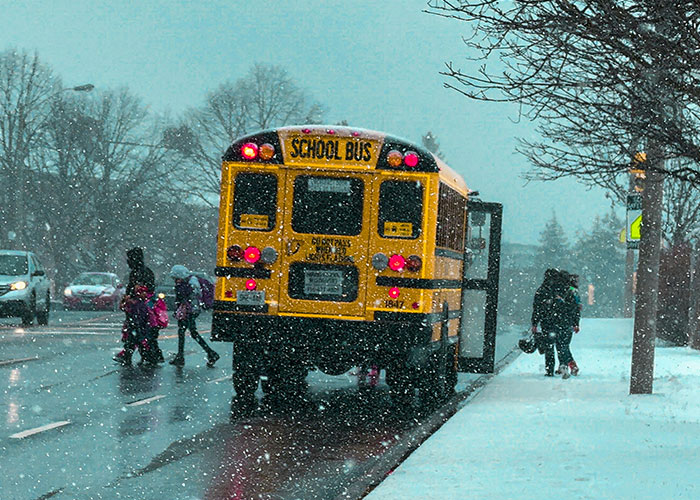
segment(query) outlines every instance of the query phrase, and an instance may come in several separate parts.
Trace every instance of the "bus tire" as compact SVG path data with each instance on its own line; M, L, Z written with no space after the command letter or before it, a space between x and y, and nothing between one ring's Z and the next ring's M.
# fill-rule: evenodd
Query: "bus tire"
M386 381L390 389L390 394L395 412L400 415L406 415L411 413L412 409L414 394L414 383L407 363L405 359L402 359L394 361L386 367Z
M436 407L447 399L450 394L449 387L450 357L450 353L453 352L449 343L449 307L446 301L443 305L443 315L441 327L441 334L437 345L432 353L424 364L420 380L420 397L422 407L430 409Z
M260 373L258 362L259 360L254 345L250 342L238 339L234 341L233 350L233 373L232 377L235 394L234 401L239 404L246 406L253 404L256 398L255 393L257 389Z

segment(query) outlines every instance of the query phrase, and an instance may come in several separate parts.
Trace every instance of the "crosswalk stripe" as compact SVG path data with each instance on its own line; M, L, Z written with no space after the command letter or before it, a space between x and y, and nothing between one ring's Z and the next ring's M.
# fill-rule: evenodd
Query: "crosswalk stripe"
M67 420L65 421L61 421L48 424L36 428L30 429L16 433L11 435L10 438L15 439L20 439L49 430L67 425L71 423L71 422Z
M165 395L158 395L152 397L127 403L126 402L125 406L138 406L142 405L147 404L153 401L158 400L165 397Z
M38 355L33 357L21 358L5 360L0 361L0 366L2 366L20 363L22 362L38 360L39 359Z

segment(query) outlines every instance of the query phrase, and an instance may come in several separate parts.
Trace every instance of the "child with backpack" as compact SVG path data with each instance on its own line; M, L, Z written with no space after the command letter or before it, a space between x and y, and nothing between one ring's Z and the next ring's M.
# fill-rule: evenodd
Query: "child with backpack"
M210 285L207 281L202 287L202 282L206 281L191 274L189 270L184 265L174 265L169 275L175 280L175 301L176 307L175 316L178 321L178 353L170 362L174 366L184 366L184 351L185 333L189 329L191 337L206 351L208 359L207 366L212 368L220 357L206 342L197 331L196 324L196 318L202 309L203 301L205 308L211 300ZM206 293L202 292L204 287Z

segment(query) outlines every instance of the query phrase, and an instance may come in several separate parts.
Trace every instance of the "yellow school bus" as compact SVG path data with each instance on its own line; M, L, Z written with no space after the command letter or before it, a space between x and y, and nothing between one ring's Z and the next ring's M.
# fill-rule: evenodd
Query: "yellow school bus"
M265 392L286 397L304 392L308 370L317 369L334 376L357 366L373 364L386 370L386 380L398 405L411 406L417 388L422 405L442 401L454 391L458 370L493 371L500 234L501 205L476 201L462 177L436 156L414 143L379 132L355 128L308 125L265 130L239 139L223 155L216 267L217 278L212 325L212 340L234 342L234 387L238 404L252 405L261 375Z

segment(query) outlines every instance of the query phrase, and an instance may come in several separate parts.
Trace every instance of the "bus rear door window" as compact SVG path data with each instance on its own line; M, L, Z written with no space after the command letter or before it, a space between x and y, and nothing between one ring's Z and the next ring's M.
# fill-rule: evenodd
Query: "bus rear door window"
M416 181L409 181L390 180L382 182L380 187L378 229L378 233L385 238L398 238L415 239L419 237L422 223L422 210L423 188L421 183Z
M240 230L269 231L275 228L277 207L277 176L270 174L246 173L240 173L235 177L234 184L233 225Z
M362 229L362 218L364 183L361 179L350 177L341 178L301 175L294 180L294 193L292 217L292 229L298 233L354 236L359 234Z

